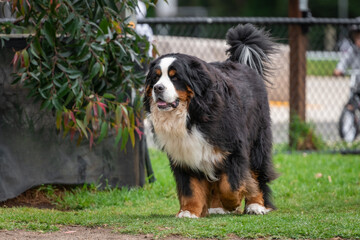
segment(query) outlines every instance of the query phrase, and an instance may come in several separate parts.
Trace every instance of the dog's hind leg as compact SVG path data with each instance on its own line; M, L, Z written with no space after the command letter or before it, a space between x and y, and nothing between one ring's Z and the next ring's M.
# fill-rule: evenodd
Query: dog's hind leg
M248 214L253 214L257 215L261 214L265 214L274 209L271 207L266 206L264 198L264 193L260 187L259 188L259 183L257 180L258 176L254 173L252 171L252 176L255 183L256 181L256 186L252 192L247 192L245 198L245 213Z
M250 155L250 161L252 172L252 177L256 183L258 191L258 193L254 194L246 198L245 212L256 214L263 214L275 209L277 208L272 204L271 199L271 190L268 185L272 180L276 179L277 175L274 170L271 157L272 145L272 136L271 129L269 124L264 124L270 121L262 121L262 127L258 134L257 140L253 142Z
M223 174L218 182L218 187L220 199L221 202L223 207L228 211L237 211L240 206L246 192L246 188L244 185L240 185L237 189L234 189L231 185L227 174Z

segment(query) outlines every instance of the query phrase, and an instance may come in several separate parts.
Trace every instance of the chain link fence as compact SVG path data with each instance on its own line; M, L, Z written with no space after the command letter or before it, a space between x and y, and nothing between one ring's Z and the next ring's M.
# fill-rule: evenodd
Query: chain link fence
M306 136L296 135L299 141L304 143L303 149L314 149L313 142L307 139L316 136L321 145L314 147L319 150L330 151L343 151L348 152L360 149L360 137L351 142L342 140L339 134L339 121L342 111L350 96L350 75L338 76L332 75L338 62L352 46L348 33L349 27L360 22L350 19L323 19L305 18L301 19L287 18L174 18L168 19L158 18L142 19L138 24L148 24L154 33L153 42L160 55L172 52L178 52L196 56L206 61L224 61L227 57L225 53L226 48L225 35L228 29L240 23L252 23L259 27L264 28L268 31L278 44L279 48L278 52L272 56L273 64L273 72L269 79L272 83L268 88L275 147L275 151L281 151L289 148L289 135L291 98L295 96L303 104L306 123L298 127L296 131L308 131ZM299 46L295 45L295 51L298 47L305 46L304 59L293 54L293 63L301 67L294 71L303 71L305 75L304 82L296 85L290 83L290 76L294 76L290 71L290 58L291 54L289 44L290 40L298 42ZM301 28L303 38L289 36L291 26L297 26Z

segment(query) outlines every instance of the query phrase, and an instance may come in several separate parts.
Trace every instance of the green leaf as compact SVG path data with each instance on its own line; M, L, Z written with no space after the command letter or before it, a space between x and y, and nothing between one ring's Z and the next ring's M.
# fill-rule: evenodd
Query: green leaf
M90 101L86 108L85 123L87 125L92 117L92 111L93 103L91 102Z
M89 78L90 79L94 78L99 72L100 68L100 63L98 62L96 62L93 66L91 70L91 72Z
M101 21L99 25L100 30L101 28L101 33L99 30L97 36L104 34L107 34L108 33L108 29L110 24L107 18L105 16Z
M128 141L129 133L128 128L125 127L122 132L122 139L121 150L124 150Z
M75 15L72 11L68 16L64 23L63 24L65 25L69 23L70 21L74 19Z
M107 34L109 38L109 39L113 39L113 34L109 26L108 29L108 34Z
M51 100L49 99L45 101L41 104L40 109L41 110L50 108L51 104Z
M70 20L67 24L66 22L66 28L65 26L64 32L68 32L70 35L70 37L74 37L76 29L79 27L79 20L75 18L71 19Z
M83 122L78 119L76 119L76 122L78 126L79 126L81 130L84 134L87 139L88 137L85 125L84 126Z
M134 130L135 132L134 128L131 128L129 132L131 142L133 147L135 146L135 137Z
M60 98L61 98L69 92L70 90L68 86L68 84L66 81L57 92L57 97Z
M59 129L60 129L62 121L62 113L64 112L60 111L56 111L56 128Z
M119 10L114 2L115 1L108 0L104 1L107 3L105 4L109 7L103 7L109 10L113 10L116 14L118 11Z
M81 105L82 101L83 93L83 91L80 91L76 98L76 103L80 105Z
M42 87L42 91L48 90L49 89L53 87L53 83L51 83L49 84L43 88Z
M53 80L53 82L57 87L61 87L63 85L58 81L56 80L60 79L55 77Z
M73 62L78 63L85 62L86 61L92 56L90 52L88 52L88 53L79 59L79 60Z
M29 72L32 77L36 79L36 80L40 82L40 80L37 75L40 75L38 74L40 73L36 74L33 72Z
M113 94L107 93L106 92L103 96L104 98L109 99L115 99L116 98Z
M26 49L25 48L22 52L22 56L24 61L24 66L27 67L29 66L29 55Z
M33 40L31 46L34 50L34 52L36 56L40 55L44 57L45 59L46 57L46 55L41 47L41 45L38 37L36 35Z
M74 96L73 92L69 92L69 94L68 94L66 99L64 103L64 106L67 106L70 102L71 101L74 99L75 95Z
M131 128L135 127L135 118L133 108L129 108L129 114L130 126Z
M122 130L119 126L117 135L116 137L115 140L115 147L119 144L122 134Z
M100 135L98 139L97 143L99 143L104 139L107 134L108 130L108 124L105 120L104 122L102 122L101 126Z
M59 55L60 56L64 58L66 58L70 57L73 53L70 51L65 51L67 52L62 52L58 53Z
M22 83L26 78L28 76L26 72L22 74L20 80Z
M78 87L79 85L79 80L75 80L71 87L72 90Z
M50 69L49 71L43 72L42 75L43 78L48 78L51 74L52 76L52 72Z
M67 76L71 79L77 79L82 77L82 73L81 72L78 72L70 74Z
M59 102L57 98L54 98L51 100L53 105L57 110L61 110L62 108L62 106Z
M52 65L51 68L47 63L42 61L41 64L47 68L47 69L52 70L53 69Z
M37 61L39 59L31 58L30 61L31 64L37 66L39 65ZM32 51L31 49L30 51Z
M45 94L42 89L39 88L38 91L42 97L44 99L48 99L48 98Z
M46 21L42 30L43 34L44 34L45 38L51 47L54 47L55 45L55 30L53 24L52 24L48 21Z
M56 64L56 65L61 71L66 72L67 72L67 68L65 67L59 63Z
M118 106L117 105L115 112L115 124L120 127L121 122L122 118L122 112L120 107Z
M97 44L93 43L92 45L91 43L91 48L92 48L97 51L102 52L104 51L104 48Z
M122 110L123 115L122 115L127 126L129 128L131 127L130 124L129 116L127 108L123 105L119 105L121 106L123 111Z

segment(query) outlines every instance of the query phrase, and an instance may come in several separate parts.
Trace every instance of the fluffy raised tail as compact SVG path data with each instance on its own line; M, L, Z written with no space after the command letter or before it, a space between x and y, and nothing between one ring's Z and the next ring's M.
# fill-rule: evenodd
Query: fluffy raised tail
M247 65L251 68L255 70L264 77L268 74L269 70L269 64L266 64L270 61L268 55L275 52L275 45L269 36L269 34L262 29L255 28L252 24L248 24L244 25L239 24L239 25L228 30L226 36L227 44L231 46L226 52L230 55L229 60L243 64Z

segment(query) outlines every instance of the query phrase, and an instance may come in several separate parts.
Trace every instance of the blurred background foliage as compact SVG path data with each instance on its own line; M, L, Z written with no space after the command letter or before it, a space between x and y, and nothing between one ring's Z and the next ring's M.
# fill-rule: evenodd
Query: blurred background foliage
M279 17L288 17L288 0L278 0L225 0L178 0L178 5L180 8L185 7L195 7L200 6L205 10L206 16L217 17L223 16L258 17L264 16ZM360 16L360 0L308 0L308 4L312 14L315 17L339 17L339 3L347 1L348 8L347 17L352 18ZM150 9L149 16L154 17L156 16L154 9ZM186 13L181 13L181 15L186 15ZM197 11L200 12L204 13L204 11Z

